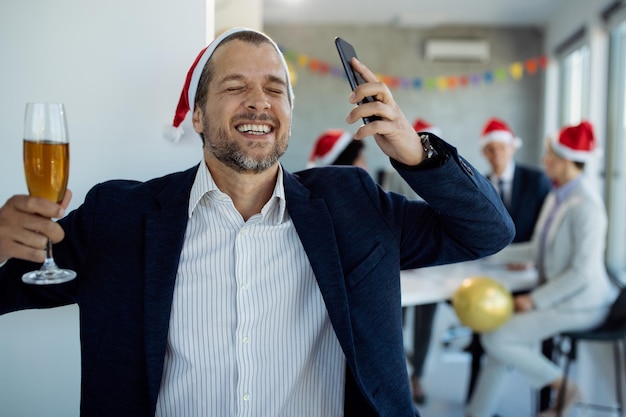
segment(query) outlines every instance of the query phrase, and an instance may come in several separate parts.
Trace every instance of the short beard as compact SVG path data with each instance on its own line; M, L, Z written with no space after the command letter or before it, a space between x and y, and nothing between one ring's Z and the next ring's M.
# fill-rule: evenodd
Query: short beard
M216 159L237 172L261 173L267 170L279 161L280 158L286 151L288 144L287 138L279 138L272 148L270 153L262 159L256 159L247 155L243 148L236 142L232 141L225 130L221 128L212 133L206 118L203 122L205 128L203 132L203 142L205 147L214 155ZM250 148L261 146L260 144L250 144Z

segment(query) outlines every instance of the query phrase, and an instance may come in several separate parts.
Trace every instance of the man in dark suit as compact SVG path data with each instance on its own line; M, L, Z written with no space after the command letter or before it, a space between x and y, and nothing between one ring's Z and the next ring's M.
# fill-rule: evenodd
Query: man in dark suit
M346 120L349 124L376 114L381 120L361 126L353 135L358 140L372 134L395 168L425 200L419 203L380 189L363 169L352 167L315 168L291 175L278 163L289 139L293 99L286 63L276 44L263 33L239 28L224 32L198 56L188 75L174 123L177 127L188 111L203 143L204 160L192 169L142 183L133 181L111 181L93 187L80 207L55 224L50 217L61 217L70 197L68 193L61 204L26 196L12 196L0 210L0 314L25 308L50 307L72 303L79 304L82 365L81 416L232 416L243 410L247 415L352 416L418 416L411 400L402 341L400 270L479 258L497 252L511 241L515 230L493 187L451 146L433 135L417 135L388 90L367 67L353 59L352 66L367 80L348 99L354 104L372 95L377 101L353 107ZM55 258L60 265L76 270L76 280L54 286L34 286L21 283L20 275L44 259L46 237L55 242Z
M514 159L515 152L522 145L522 140L514 134L506 122L498 118L491 118L485 124L480 136L480 144L483 154L489 163L492 171L486 175L499 193L515 225L516 233L513 242L525 242L530 240L543 203L552 186L549 179L542 170L519 164ZM468 400L472 393L476 381L483 351L477 334L473 334L472 340L466 350L472 353L472 361L469 387L467 395Z
M506 207L516 227L516 233L513 243L530 241L542 206L547 195L552 188L551 181L542 170L530 167L517 163L514 159L514 153L522 144L521 139L515 135L508 125L502 119L492 118L486 122L480 137L483 154L491 166L491 172L487 175L493 185L498 189L505 202ZM540 408L545 409L549 403L550 390L546 389L541 393ZM544 343L543 350L546 355L550 355L552 350L551 339Z
M480 137L480 142L483 154L491 166L491 172L486 175L499 192L516 227L514 242L522 242L529 241L532 235L536 221L546 196L552 188L550 180L541 170L517 163L514 159L515 152L521 145L522 141L513 132L505 122L495 117L486 122Z

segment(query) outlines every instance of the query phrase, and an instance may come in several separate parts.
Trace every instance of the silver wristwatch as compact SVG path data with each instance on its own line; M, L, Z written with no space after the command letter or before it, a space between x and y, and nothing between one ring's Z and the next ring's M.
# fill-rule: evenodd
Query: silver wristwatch
M432 159L432 158L437 156L437 152L431 143L428 134L421 134L420 137L424 152L425 152L425 159Z

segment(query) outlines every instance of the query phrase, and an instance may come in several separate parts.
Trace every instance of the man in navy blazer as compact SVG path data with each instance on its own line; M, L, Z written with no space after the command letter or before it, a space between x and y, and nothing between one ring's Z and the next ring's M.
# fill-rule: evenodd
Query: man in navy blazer
M175 290L183 278L189 225L197 220L190 213L190 196L200 177L210 177L246 221L262 211L275 196L284 200L287 213L319 290L324 311L331 323L331 334L338 344L344 378L340 378L341 401L326 415L316 407L326 398L316 396L316 381L305 379L311 398L288 398L301 407L299 411L280 415L419 416L411 401L402 340L400 270L474 259L495 253L510 242L515 231L505 208L487 180L457 153L456 149L433 135L417 135L398 107L386 86L366 67L355 59L350 63L366 80L349 99L354 105L370 95L378 100L354 107L346 120L351 123L376 114L381 120L361 126L353 135L358 140L372 134L397 171L425 200L418 202L380 189L363 169L351 167L316 168L292 174L284 171L278 162L290 132L292 96L286 64L276 45L262 33L236 28L219 36L196 60L178 109L190 104L193 124L204 143L204 162L188 170L145 182L109 181L92 188L81 206L56 223L49 218L61 216L70 199L70 192L59 205L29 196L13 196L0 210L0 288L0 314L20 309L58 306L73 303L79 304L82 369L81 416L145 416L168 415L160 405L176 398L161 398L169 382L172 313L183 301ZM52 286L35 286L21 283L21 273L37 267L44 257L46 236L55 241L55 258L60 266L74 269L78 275L74 281ZM267 372L272 375L283 360L299 360L269 356ZM204 263L211 271L217 259L207 252ZM256 387L270 394L285 387L280 386ZM220 394L223 387L208 386L206 395ZM225 394L222 407L230 407L231 397ZM220 342L209 337L207 350ZM294 341L285 339L284 344L289 348ZM256 415L269 415L259 408Z
M502 119L492 118L486 122L481 133L480 142L483 154L489 163L492 171L486 175L499 192L516 227L516 234L513 242L525 242L530 240L542 206L547 195L552 188L551 182L542 170L525 166L515 162L514 157L515 151L520 147L522 142Z

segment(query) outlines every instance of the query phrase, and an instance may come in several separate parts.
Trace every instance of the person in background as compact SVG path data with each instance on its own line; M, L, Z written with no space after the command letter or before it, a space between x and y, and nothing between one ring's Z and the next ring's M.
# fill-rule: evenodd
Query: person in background
M517 163L514 158L515 152L522 145L522 140L516 136L505 122L497 118L490 118L484 126L480 138L480 145L484 156L490 164L491 171L486 175L499 193L516 227L516 234L513 242L524 242L530 240L540 211L546 196L550 192L552 185L545 173L538 169Z
M410 378L413 401L418 404L424 404L426 401L426 393L422 385L422 379L424 372L424 368L429 350L436 311L438 303L428 303L413 307L414 314L413 325L412 352L407 355L411 368L411 374ZM390 170L385 173L382 186L386 190L400 193L413 200L422 200L398 174L394 170ZM441 136L441 130L422 118L417 118L413 124L414 130L420 134L429 134L437 136ZM403 308L403 318L405 317L407 308Z
M481 341L487 355L485 363L480 372L476 388L467 407L467 415L473 417L491 417L496 409L507 371L514 368L525 375L535 388L548 386L555 392L556 404L562 396L565 413L580 397L580 390L571 380L564 384L561 368L544 356L537 348L538 343L561 332L586 330L601 324L617 294L617 290L610 280L604 264L607 217L603 202L598 192L586 182L583 174L584 166L596 153L596 141L591 123L585 121L575 126L567 126L547 141L543 162L546 173L555 186L547 197L530 241L511 245L493 257L505 261L524 262L532 259L538 269L539 285L529 293L514 296L515 315L499 329L482 334ZM542 417L556 417L556 410L555 406L539 414Z
M526 242L530 240L537 220L545 199L552 187L551 181L544 172L539 169L517 163L514 158L515 152L522 144L522 140L514 134L506 122L501 119L493 117L485 123L479 138L479 143L483 154L492 169L486 175L499 193L516 227L516 232L513 243ZM472 355L467 397L471 397L481 365L483 351L478 334L473 333L469 345L464 349ZM507 266L511 269L522 269L527 266L512 263ZM543 349L547 353L552 350L549 340Z
M311 151L307 166L309 168L331 165L348 166L357 166L362 168L368 170L364 151L365 145L363 141L354 139L349 132L339 129L328 129L321 134L316 140Z
M359 127L353 135L358 141L371 135L393 165L424 201L411 201L398 194L384 192L364 170L354 167L325 167L290 173L279 164L290 139L294 98L286 62L276 43L264 33L244 28L226 30L199 53L187 75L172 126L177 128L188 113L202 144L201 162L189 169L144 182L124 180L110 181L93 186L80 207L63 217L71 193L59 204L26 195L12 196L0 209L0 313L78 303L80 311L81 373L81 416L167 416L186 417L243 415L258 416L418 416L411 398L402 338L400 270L480 258L497 252L513 239L514 227L493 187L451 145L437 138L420 138L403 115L388 87L355 58L350 63L365 81L347 96L353 107L345 119L349 125L376 114L381 119ZM52 239L57 264L77 271L76 280L53 286L30 286L20 281L23 273L39 267L44 258L47 238ZM378 100L356 105L370 95Z

